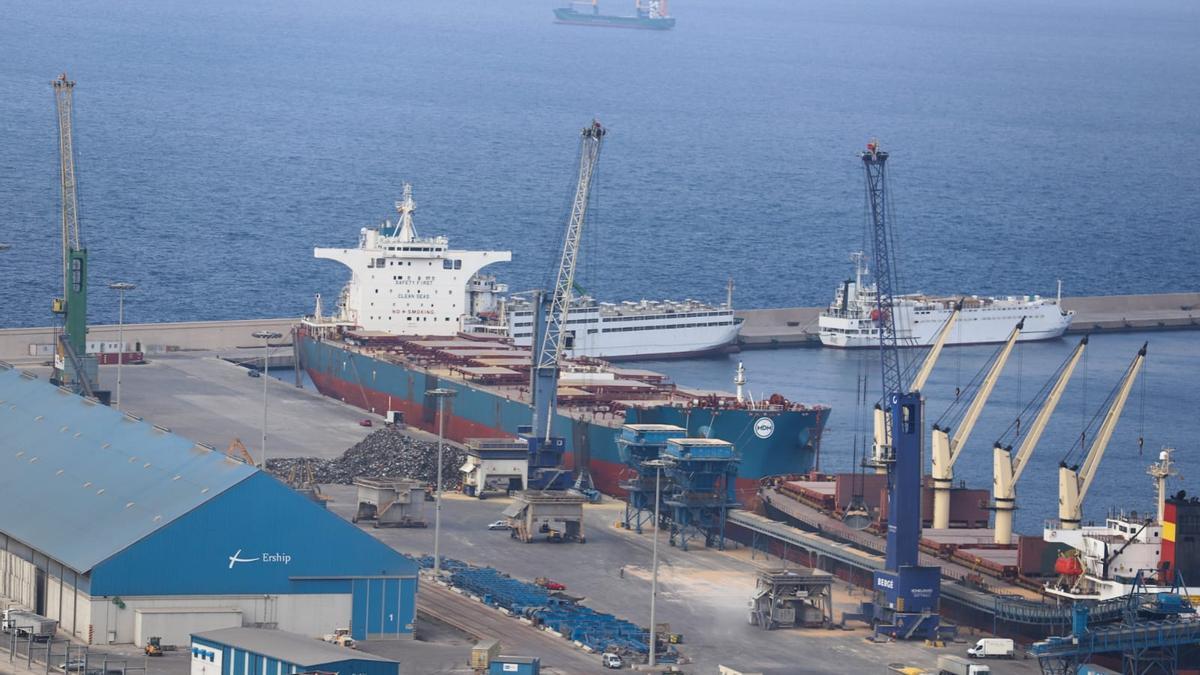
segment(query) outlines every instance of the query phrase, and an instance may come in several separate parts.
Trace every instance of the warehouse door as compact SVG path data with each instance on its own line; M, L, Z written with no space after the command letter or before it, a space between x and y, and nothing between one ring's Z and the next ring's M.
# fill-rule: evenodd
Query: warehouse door
M405 622L400 613L401 605L401 585L399 579L388 578L384 579L357 579L353 580L351 634L355 640L399 638Z
M47 575L45 570L41 568L36 568L35 577L35 585L34 612L39 615L46 616L47 592Z

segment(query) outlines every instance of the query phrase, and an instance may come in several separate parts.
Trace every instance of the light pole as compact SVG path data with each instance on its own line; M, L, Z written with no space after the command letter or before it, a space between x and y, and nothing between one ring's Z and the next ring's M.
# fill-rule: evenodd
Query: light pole
M119 295L119 319L118 323L119 329L119 345L117 369L116 399L115 406L119 411L121 407L122 366L124 358L125 348L125 342L123 336L123 316L124 296L127 291L131 291L135 289L137 285L127 282L114 282L109 284L110 289L118 291Z
M281 333L269 331L256 331L251 336L264 340L263 371L263 406L260 454L260 469L266 470L267 423L268 398L267 393L267 381L269 377L269 342L273 339L278 339L282 337Z
M661 494L661 470L665 463L660 460L652 460L643 463L643 467L652 467L656 470L655 491L654 526L652 549L652 589L650 611L650 624L649 657L648 665L652 667L656 665L656 644L657 638L656 623L656 607L658 568L658 548Z
M438 399L438 439L437 462L437 480L435 496L435 529L434 552L434 578L440 578L440 518L442 507L443 477L444 419L444 403L447 398L452 398L457 395L457 390L446 388L437 388L426 391L426 395Z

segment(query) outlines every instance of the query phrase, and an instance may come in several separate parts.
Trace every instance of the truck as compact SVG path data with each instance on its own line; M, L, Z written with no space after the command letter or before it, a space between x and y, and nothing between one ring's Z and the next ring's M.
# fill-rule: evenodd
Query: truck
M336 629L333 633L324 635L322 638L323 641L347 648L355 648L355 642L350 633L350 629L345 628L343 629Z
M939 675L990 675L990 669L987 665L975 663L965 658L953 655L939 655L937 663Z
M31 635L36 639L41 640L53 637L57 630L58 621L34 613L16 608L9 608L4 611L3 618L3 628L5 632L15 632L19 638Z
M1015 651L1014 640L1005 638L983 638L967 650L968 655L975 658L1014 658Z

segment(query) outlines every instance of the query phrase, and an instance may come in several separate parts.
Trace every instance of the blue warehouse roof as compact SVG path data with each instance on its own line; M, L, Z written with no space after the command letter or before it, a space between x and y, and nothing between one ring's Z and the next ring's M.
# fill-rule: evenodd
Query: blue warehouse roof
M30 375L0 364L0 491L8 507L0 510L0 530L83 573L256 473L257 469L174 434L58 388Z

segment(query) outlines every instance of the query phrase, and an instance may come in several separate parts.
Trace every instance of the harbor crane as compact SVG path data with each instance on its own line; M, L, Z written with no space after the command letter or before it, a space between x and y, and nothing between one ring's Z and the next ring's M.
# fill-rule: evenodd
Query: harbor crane
M576 186L552 293L536 293L534 299L533 371L531 375L533 400L532 434L547 443L552 442L552 425L557 403L557 385L565 352L573 348L575 334L568 326L579 252L598 160L606 130L598 121L594 120L580 132L580 150ZM576 485L587 490L591 489L587 448L576 442L574 464L578 479Z
M950 492L953 481L953 468L973 430L986 403L1023 329L1023 318L1014 328L997 355L964 414L953 437L949 435L949 428L942 428L935 424L932 431L932 478L934 494L934 506L932 524L933 529L944 529L949 527L950 515Z
M107 392L97 392L98 370L96 359L86 354L88 279L88 253L82 242L80 233L73 144L73 91L75 84L65 73L52 82L56 104L60 163L62 264L63 296L52 301L52 312L61 318L63 329L56 341L54 364L51 382L86 396L105 396Z
M1031 426L1027 431L1014 458L1011 445L1005 446L998 442L994 446L993 498L995 514L994 543L1008 545L1012 543L1013 512L1015 508L1016 486L1029 460L1062 396L1070 379L1088 344L1088 337L1084 336L1061 367L1053 386L1047 394Z
M1061 529L1068 530L1079 529L1082 518L1082 503L1088 492L1138 374L1144 363L1147 352L1148 343L1144 343L1125 372L1112 397L1112 401L1082 464L1077 467L1067 466L1065 462L1060 463L1059 474L1059 518Z
M887 545L884 568L874 572L873 585L875 593L871 601L863 603L859 616L870 622L876 634L901 639L935 639L943 632L937 612L940 592L940 567L919 565L918 548L921 528L920 509L921 497L922 405L919 391L905 391L902 381L894 315L894 290L897 286L891 248L892 235L887 221L890 215L886 176L887 154L873 140L861 155L866 179L866 194L870 212L877 295L877 306L882 390L887 411L886 454L879 459L887 465L888 503Z

